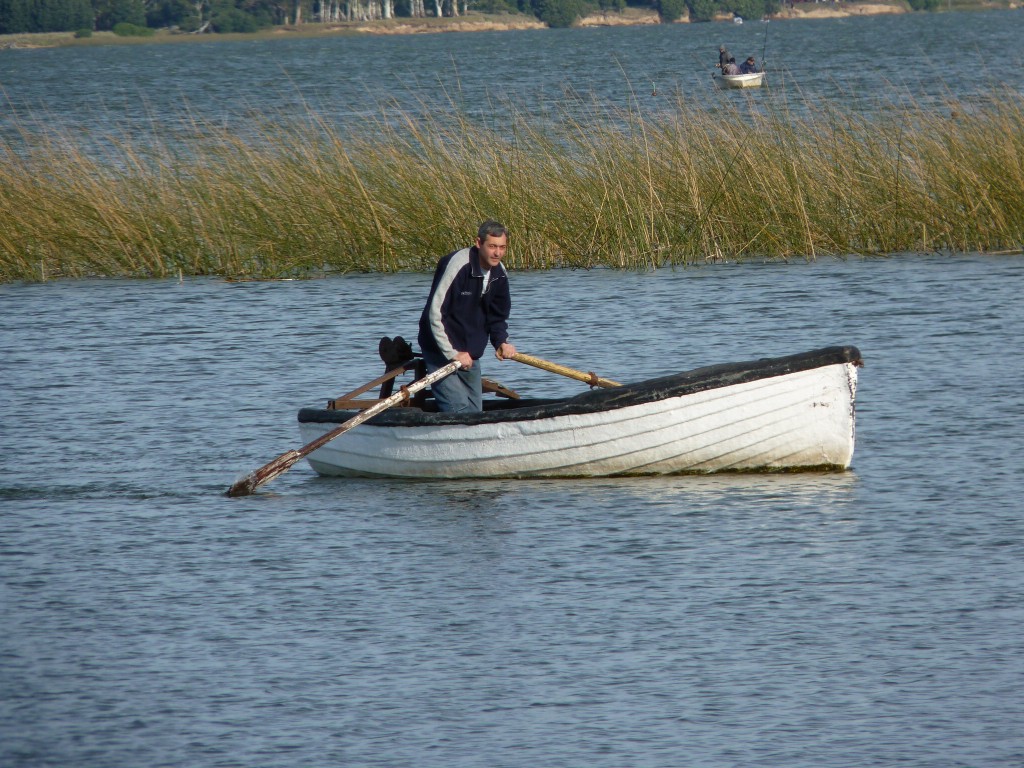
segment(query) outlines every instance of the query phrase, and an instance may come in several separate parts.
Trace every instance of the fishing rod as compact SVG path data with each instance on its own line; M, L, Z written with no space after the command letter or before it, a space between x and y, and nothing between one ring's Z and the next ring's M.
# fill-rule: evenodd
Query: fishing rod
M762 60L761 71L764 72L766 68L765 65L765 56L767 41L768 28L768 24L766 21L765 25L765 29L763 45L762 52Z

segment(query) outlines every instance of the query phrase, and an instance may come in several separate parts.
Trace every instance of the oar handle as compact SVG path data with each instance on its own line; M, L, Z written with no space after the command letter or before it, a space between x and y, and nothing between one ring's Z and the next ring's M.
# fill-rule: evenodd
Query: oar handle
M623 386L618 382L599 377L592 372L585 372L522 353L515 353L510 359L551 372L560 374L589 384L593 387L613 388Z
M398 392L366 409L350 419L299 449L286 452L267 464L243 477L229 488L225 494L232 497L250 495L259 487L285 472L302 458L339 436L393 406L409 399L410 395L453 373L461 368L461 364L455 360L447 365L404 387Z

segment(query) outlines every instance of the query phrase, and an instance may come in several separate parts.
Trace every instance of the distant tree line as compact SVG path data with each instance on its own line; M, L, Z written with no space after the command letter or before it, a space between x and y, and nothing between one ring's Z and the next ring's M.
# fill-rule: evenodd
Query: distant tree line
M748 18L759 18L777 11L781 0L601 0L0 0L0 34L96 30L166 28L195 33L253 32L276 25L296 25L308 22L362 21L400 17L459 17L471 9L489 13L518 12L533 16L552 27L567 27L590 12L623 10L627 4L657 10L663 22L673 22L687 15L691 21L708 21L721 14L733 14ZM935 10L941 0L908 0L915 10Z

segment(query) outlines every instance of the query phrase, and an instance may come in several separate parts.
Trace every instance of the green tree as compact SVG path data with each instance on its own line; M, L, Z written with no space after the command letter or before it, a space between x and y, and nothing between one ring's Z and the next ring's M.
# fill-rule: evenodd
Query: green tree
M681 18L687 10L687 5L686 0L657 0L657 10L662 23L669 23L674 22Z
M210 10L211 29L215 32L222 33L236 32L243 33L254 32L273 25L279 6L252 0L213 0Z
M585 8L583 0L537 0L535 4L536 9L535 14L538 18L550 27L555 28L569 27L584 14Z
M28 0L0 0L0 34L11 34L27 32L29 24L29 5Z
M65 30L80 29L87 29L92 30L95 20L91 0L69 0L68 11L68 18L66 22Z
M516 6L514 2L510 3L505 0L480 0L474 3L473 7L481 12L493 14L511 12L517 10ZM410 15L409 4L407 1L403 3L396 2L396 15L401 15L406 16Z
M102 30L112 30L115 25L121 23L126 23L138 26L146 26L146 14L143 0L102 0L97 8L96 21L96 28Z
M120 22L115 24L112 31L115 35L125 37L145 37L154 35L156 31L147 27L126 22Z
M149 4L146 16L146 22L148 26L156 28L165 27L177 27L187 32L196 31L202 22L202 8L189 0L157 0Z
M213 31L217 33L230 33L235 32L242 33L255 32L259 27L254 17L234 7L214 10L211 17L211 26Z
M0 0L0 34L68 31L93 27L93 13L90 0Z
M213 0L211 13L215 13L219 9L233 7L256 18L260 29L277 24L285 24L292 20L290 16L297 4L291 0ZM303 16L312 16L312 5L303 3Z
M765 14L765 6L763 0L728 0L723 7L724 10L729 11L745 19L761 19Z
M718 11L719 7L715 0L686 0L686 4L689 11L690 20L694 22L704 22L712 20L714 16Z
M538 13L536 3L540 0L517 0L517 6L520 11L521 12L528 15L538 16Z

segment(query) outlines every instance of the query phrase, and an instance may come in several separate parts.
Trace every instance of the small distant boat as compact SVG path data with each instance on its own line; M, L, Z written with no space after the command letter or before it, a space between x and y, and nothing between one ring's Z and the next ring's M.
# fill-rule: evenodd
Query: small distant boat
M783 357L715 365L657 378L595 390L562 399L486 400L483 413L438 413L426 399L420 407L401 407L374 416L342 437L318 447L306 456L313 469L324 476L420 478L594 477L749 471L835 470L848 468L854 451L855 394L861 355L855 346L839 346ZM298 415L300 431L305 442L319 439L355 416L354 412L329 408L303 408Z
M743 24L743 18L739 16L734 16L733 19L733 23L736 24Z
M714 74L714 78L719 88L725 89L748 88L757 88L763 85L765 74L764 72L757 73L732 75Z

